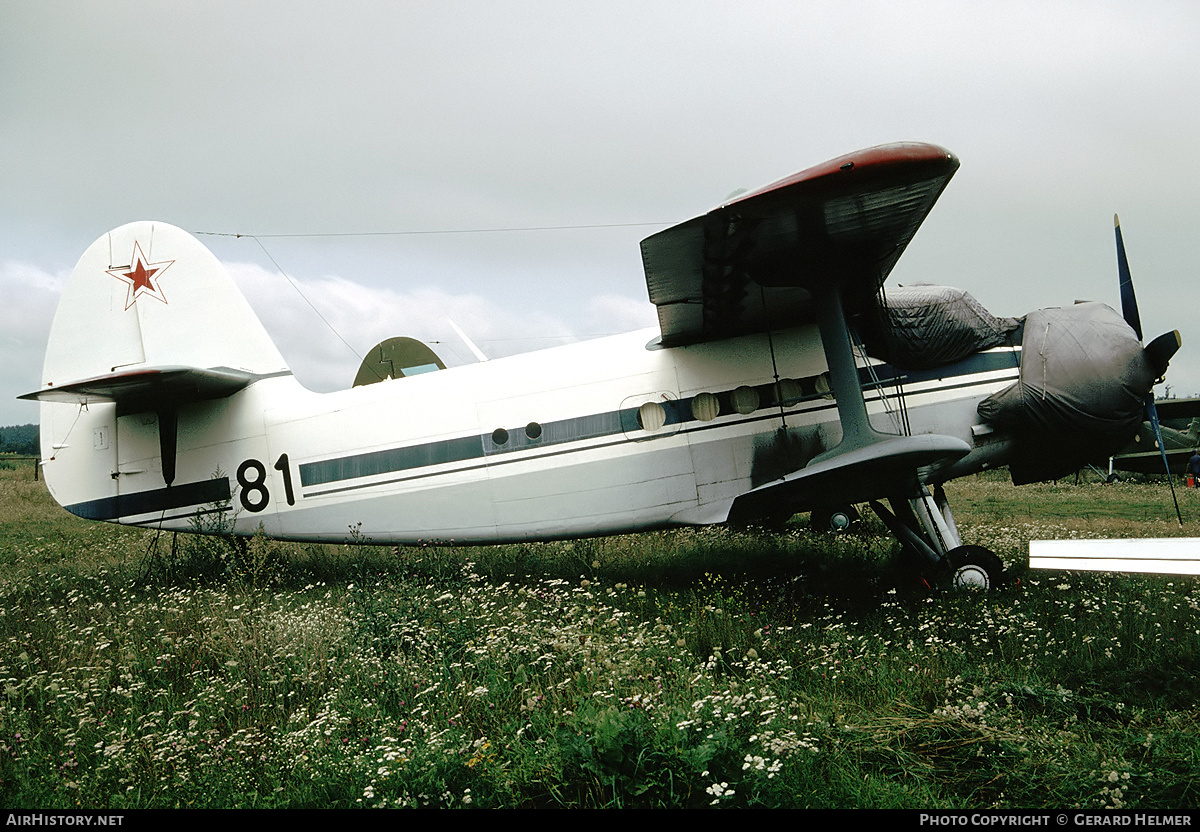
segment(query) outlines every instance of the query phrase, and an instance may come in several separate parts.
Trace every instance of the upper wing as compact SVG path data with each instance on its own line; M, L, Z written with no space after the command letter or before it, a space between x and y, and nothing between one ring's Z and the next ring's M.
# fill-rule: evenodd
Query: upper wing
M1172 423L1171 426L1180 429L1185 429L1192 418L1200 417L1200 398L1190 397L1184 398L1158 400L1155 403L1158 416L1161 423Z
M714 210L644 239L641 246L650 299L657 307L665 347L795 325L808 318L811 295L805 288L817 281L837 280L849 305L874 296L959 165L958 160L945 149L929 144L897 143L868 149L840 157L738 198Z

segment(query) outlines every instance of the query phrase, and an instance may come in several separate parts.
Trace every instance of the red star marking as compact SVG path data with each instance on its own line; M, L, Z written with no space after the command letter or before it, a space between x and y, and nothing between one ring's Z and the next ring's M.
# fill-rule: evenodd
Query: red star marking
M127 310L131 307L140 295L146 294L166 304L167 301L157 281L161 279L161 274L176 261L169 260L150 263L140 249L140 244L135 241L130 266L105 271L129 286L125 308Z

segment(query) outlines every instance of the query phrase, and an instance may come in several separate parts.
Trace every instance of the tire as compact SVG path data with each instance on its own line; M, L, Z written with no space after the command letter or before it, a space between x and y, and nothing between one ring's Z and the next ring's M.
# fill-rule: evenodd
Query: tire
M948 570L947 583L950 588L991 590L999 588L1003 581L1003 565L997 555L985 547L973 545L964 545L955 548L946 553L944 560Z
M823 508L812 511L810 518L810 527L813 531L822 532L842 533L848 530L850 526L860 519L858 512L853 506L839 506L830 508Z

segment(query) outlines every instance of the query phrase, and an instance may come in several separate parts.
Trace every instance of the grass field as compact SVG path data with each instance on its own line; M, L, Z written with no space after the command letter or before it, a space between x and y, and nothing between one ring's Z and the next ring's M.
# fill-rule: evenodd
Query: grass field
M966 540L996 549L1019 582L994 593L933 593L916 588L889 568L894 546L874 521L841 538L794 529L771 535L704 529L551 544L471 548L285 545L258 538L242 549L217 537L171 536L78 521L56 507L27 465L0 472L0 802L6 808L259 807L808 807L933 808L1041 807L1176 808L1200 805L1200 584L1190 578L1034 573L1025 570L1029 538L1199 535L1200 494L1180 493L1187 528L1178 529L1165 484L1071 484L1015 488L997 476L961 480L948 489Z

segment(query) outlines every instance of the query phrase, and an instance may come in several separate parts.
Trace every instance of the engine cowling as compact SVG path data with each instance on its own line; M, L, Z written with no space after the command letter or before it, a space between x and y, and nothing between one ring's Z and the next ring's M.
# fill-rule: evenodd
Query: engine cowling
M1082 302L1072 306L1038 310L1025 317L1019 380L1008 388L985 399L977 408L980 416L995 427L1008 432L1014 439L1014 458L1008 463L1014 483L1019 484L1057 478L1078 469L1081 465L1108 457L1128 442L1144 419L1145 400L1166 365L1160 340L1158 349L1143 348L1138 336L1120 314L1102 303Z

